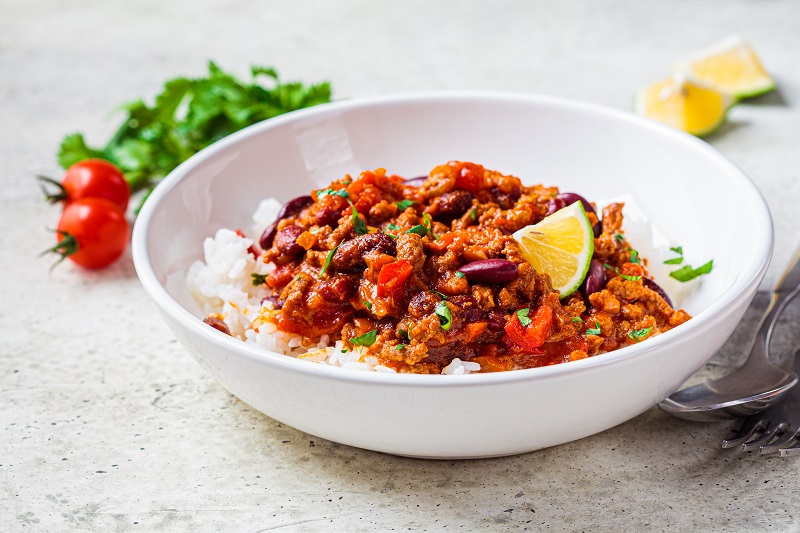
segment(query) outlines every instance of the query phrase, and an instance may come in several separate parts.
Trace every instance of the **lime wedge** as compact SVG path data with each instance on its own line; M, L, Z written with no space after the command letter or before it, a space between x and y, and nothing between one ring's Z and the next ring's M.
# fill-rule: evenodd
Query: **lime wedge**
M551 215L536 224L525 227L513 234L514 239L518 242L523 256L534 268L537 272L549 274L553 288L559 291L561 299L574 292L582 283L588 271L594 250L594 238L592 226L581 203L577 201Z
M713 88L699 84L681 75L675 75L667 79L647 86L638 91L635 98L634 109L636 113L646 117L698 136L708 135L724 123L727 111L734 101L731 97Z
M673 67L673 72L681 73L698 82L709 86L735 99L743 99L761 95L776 88L775 81L765 70L751 45L739 35L732 35L681 61Z

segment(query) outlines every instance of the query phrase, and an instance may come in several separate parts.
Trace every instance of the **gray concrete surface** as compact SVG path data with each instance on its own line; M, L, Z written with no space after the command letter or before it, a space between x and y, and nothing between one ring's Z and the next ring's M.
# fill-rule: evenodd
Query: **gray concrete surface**
M154 94L168 76L202 73L207 58L241 74L252 63L274 65L286 78L333 81L336 98L425 89L500 89L565 96L628 109L634 89L666 74L673 61L735 31L749 37L780 84L780 92L734 108L727 126L708 140L754 178L776 217L777 246L766 284L773 282L798 242L796 207L800 201L800 11L794 1L564 2L292 2L263 1L128 2L0 0L0 464L0 531L472 531L800 531L800 461L721 450L718 445L736 423L699 424L675 420L655 409L604 433L552 449L509 458L463 462L411 460L349 448L284 427L237 401L201 370L167 330L136 279L129 254L106 271L88 273L66 264L49 273L50 260L36 258L51 242L46 228L55 226L59 213L44 203L32 176L59 173L54 156L60 137L74 129L88 132L90 140L101 141L116 124L107 112L123 101ZM750 314L714 363L718 369L734 363L758 313ZM797 344L798 306L783 324L782 352Z

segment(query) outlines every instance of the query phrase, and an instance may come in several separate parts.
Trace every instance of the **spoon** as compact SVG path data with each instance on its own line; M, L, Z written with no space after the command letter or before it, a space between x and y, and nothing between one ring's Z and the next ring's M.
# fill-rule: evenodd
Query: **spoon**
M747 360L743 366L721 378L703 383L675 392L659 404L660 409L679 418L697 421L716 421L749 416L764 410L781 399L799 380L795 373L781 370L770 362L768 356L770 340L775 323L788 302L800 292L800 248L773 290L770 303L761 321Z

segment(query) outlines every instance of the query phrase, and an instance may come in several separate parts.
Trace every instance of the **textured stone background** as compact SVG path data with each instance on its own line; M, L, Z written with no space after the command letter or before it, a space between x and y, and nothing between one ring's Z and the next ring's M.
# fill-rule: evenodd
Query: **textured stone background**
M740 32L752 40L782 90L732 110L728 124L709 140L757 182L774 214L778 245L764 287L774 282L798 242L796 206L800 203L800 17L794 1L552 2L534 1L342 2L217 1L171 2L144 0L133 2L0 0L0 389L0 522L2 531L271 531L468 530L605 531L800 531L800 462L718 449L737 423L696 424L674 419L655 409L602 434L551 449L510 458L460 462L404 459L346 447L286 428L237 401L201 370L167 330L136 279L129 255L106 271L86 274L66 264L48 274L49 261L35 256L51 242L46 230L57 222L57 211L44 203L32 176L59 173L53 156L61 136L75 129L88 132L90 140L102 140L117 124L107 113L121 102L155 93L168 76L200 74L209 58L240 74L252 63L274 65L286 79L332 80L337 98L426 89L499 89L567 96L627 110L635 88L665 75L673 61L730 33ZM750 313L709 370L726 368L740 359L758 312ZM782 326L776 353L786 356L798 342L799 305L794 306Z

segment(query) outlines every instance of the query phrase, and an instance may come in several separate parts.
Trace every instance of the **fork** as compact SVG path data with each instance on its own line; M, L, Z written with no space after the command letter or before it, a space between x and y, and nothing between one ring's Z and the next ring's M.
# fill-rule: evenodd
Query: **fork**
M758 448L761 454L777 453L781 457L800 455L800 387L793 387L786 394L782 401L759 413L747 417L742 425L733 437L722 441L722 448L733 448L738 447L742 450L754 450ZM800 373L800 349L794 353L793 371Z

